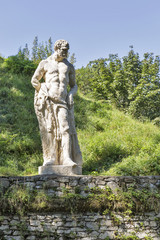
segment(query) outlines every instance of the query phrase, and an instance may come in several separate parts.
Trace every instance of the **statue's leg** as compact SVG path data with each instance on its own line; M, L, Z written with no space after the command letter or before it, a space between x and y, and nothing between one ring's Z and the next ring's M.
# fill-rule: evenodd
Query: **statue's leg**
M51 165L56 164L56 160L57 156L56 151L56 142L53 129L52 122L51 114L49 113L47 109L45 109L45 112L43 120L43 124L40 125L41 139L42 139L43 155L44 161L43 165Z
M71 156L71 141L69 131L68 113L67 109L60 107L58 113L58 118L60 131L62 139L62 143L63 159L63 165L68 165L72 166L77 165L76 163L72 161Z
M43 152L43 157L44 161L43 165L56 164L57 162L57 146L55 137L54 126L54 114L52 114L52 110L53 106L50 101L45 99L45 95L43 91L40 90L39 92L35 91L35 97L34 104L35 110L39 124L40 131L42 144Z

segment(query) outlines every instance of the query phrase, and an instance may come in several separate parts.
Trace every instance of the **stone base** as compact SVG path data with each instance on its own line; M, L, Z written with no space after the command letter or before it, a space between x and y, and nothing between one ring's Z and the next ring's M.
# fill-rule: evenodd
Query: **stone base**
M47 174L64 175L70 176L71 175L82 175L82 167L80 166L73 166L57 165L49 165L45 166L40 166L38 169L38 173L41 175Z

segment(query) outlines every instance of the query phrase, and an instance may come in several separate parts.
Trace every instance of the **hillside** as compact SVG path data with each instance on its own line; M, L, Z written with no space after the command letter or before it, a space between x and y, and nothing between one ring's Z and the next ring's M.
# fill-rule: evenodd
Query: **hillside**
M151 122L147 122L143 123L138 121L118 110L111 105L106 101L99 101L86 97L80 91L75 98L75 116L77 131L84 162L83 169L83 174L126 175L160 175L160 129ZM0 76L0 165L0 175L30 175L38 173L38 166L42 165L42 153L40 137L38 125L33 105L34 91L30 83L30 77L22 75L17 75L1 71Z

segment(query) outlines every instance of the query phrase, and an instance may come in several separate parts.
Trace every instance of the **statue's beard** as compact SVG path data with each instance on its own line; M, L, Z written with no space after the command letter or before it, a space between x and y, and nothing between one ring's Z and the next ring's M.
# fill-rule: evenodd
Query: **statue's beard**
M54 54L54 58L58 61L60 61L64 59L64 58L68 58L68 52L67 54L63 54L59 52L55 52Z
M68 58L68 53L60 53L58 54L59 56L60 57Z
M68 52L64 52L60 50L58 50L57 53L57 57L68 58Z

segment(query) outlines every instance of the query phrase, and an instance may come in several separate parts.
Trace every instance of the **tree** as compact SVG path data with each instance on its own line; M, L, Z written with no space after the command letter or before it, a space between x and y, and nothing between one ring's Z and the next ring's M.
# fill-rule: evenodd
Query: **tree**
M19 59L23 60L24 58L24 54L22 48L20 47L18 51L18 54L17 55Z
M38 36L36 36L33 42L32 53L32 57L31 58L33 62L36 62L38 58Z
M112 89L111 85L113 81L113 76L107 64L108 60L109 59L100 58L102 59L94 60L96 61L91 61L87 66L89 69L89 80L92 92L98 97L102 99L108 99L110 98L110 94L112 94Z
M38 45L37 54L37 58L36 62L38 63L44 59L48 58L47 57L47 53L45 49L44 43L43 42Z
M30 52L29 54L28 44L26 42L25 48L23 50L24 59L27 60L29 60Z
M69 62L73 65L75 66L76 60L75 53L73 53L70 57Z
M115 104L118 108L127 108L128 106L128 92L126 78L125 80L124 74L123 65L117 54L113 55L112 53L110 56L109 54L109 68L113 76L113 80L111 85L112 91L110 97L111 102Z
M144 116L152 120L153 119L157 117L159 117L160 107L160 80L159 76L160 64L160 60L159 56L154 57L153 53L146 53L144 54L144 58L142 61L142 72L141 77L139 81L139 83L135 89L132 94L134 99L131 103L129 108L129 112L133 115L138 118L142 116Z
M48 58L51 54L52 56L53 50L53 45L51 37L48 39L48 46L47 50L48 49L47 56Z
M135 99L133 99L133 94L132 94L139 83L139 81L141 77L142 68L142 64L139 58L139 54L134 52L133 47L134 46L130 46L131 50L129 51L128 56L123 57L123 65L124 75L125 81L128 86L127 85L128 93L128 104Z
M137 118L146 117L152 120L160 116L160 56L153 57L155 56L151 53L144 53L144 59L140 60L138 53L135 53L132 46L130 46L130 50L127 56L123 57L122 60L118 58L118 55L109 55L109 58L101 58L97 60L92 61L88 64L86 68L82 68L77 70L77 79L80 87L85 93L89 92L97 98L108 100L114 104L119 108L127 111Z

